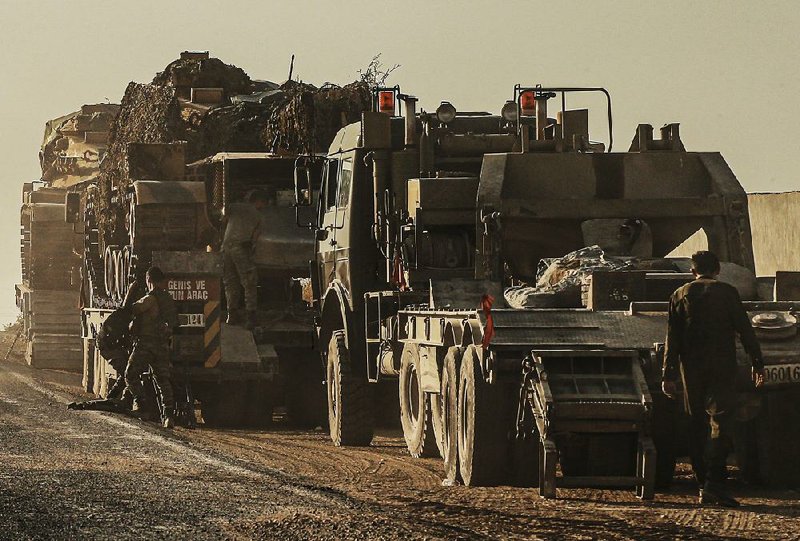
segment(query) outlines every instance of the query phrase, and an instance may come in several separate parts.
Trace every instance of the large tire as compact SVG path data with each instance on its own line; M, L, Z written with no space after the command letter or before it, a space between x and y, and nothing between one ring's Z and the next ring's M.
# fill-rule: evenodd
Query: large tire
M513 477L512 482L514 486L526 488L530 488L539 486L539 457L540 445L538 434L523 439L519 438L511 442L512 462L513 470L511 473Z
M445 480L448 484L455 484L460 478L458 459L458 392L459 370L464 349L453 346L448 349L444 360L441 378L441 388L439 398L442 426L442 447L441 454L444 460Z
M437 448L436 457L444 457L444 440L445 436L444 417L443 402L440 394L428 394L428 400L430 405L431 421L433 429L434 439Z
M405 441L410 454L413 458L438 456L438 449L432 416L431 395L423 391L420 379L421 370L420 363L419 347L415 344L405 344L402 354L399 380L400 417Z
M479 360L477 346L470 345L463 356L460 371L458 399L458 436L459 470L466 486L493 486L503 483L506 477L508 441L503 417L503 387L496 383L491 385L484 380Z
M373 439L374 423L369 384L364 378L352 373L349 352L345 344L344 330L333 331L328 347L327 369L328 418L331 438L335 446L368 446Z

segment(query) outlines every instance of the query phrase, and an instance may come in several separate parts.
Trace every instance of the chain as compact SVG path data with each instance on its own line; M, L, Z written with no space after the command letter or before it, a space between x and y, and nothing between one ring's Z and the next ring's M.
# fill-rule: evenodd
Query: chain
M528 389L536 377L532 356L528 355L522 361L521 383L519 393L516 430L516 439L526 439L533 435L533 417L531 409L528 405Z

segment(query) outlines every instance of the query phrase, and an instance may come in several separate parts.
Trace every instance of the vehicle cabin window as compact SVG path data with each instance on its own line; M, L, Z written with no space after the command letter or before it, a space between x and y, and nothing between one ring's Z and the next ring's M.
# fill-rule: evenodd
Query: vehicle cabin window
M353 163L351 158L348 158L342 161L342 167L339 182L339 192L338 196L337 207L341 208L347 206L349 201L350 192L353 170Z
M328 159L323 172L323 181L325 192L325 208L328 210L332 210L336 207L336 202L338 182L338 176L339 160L335 159Z

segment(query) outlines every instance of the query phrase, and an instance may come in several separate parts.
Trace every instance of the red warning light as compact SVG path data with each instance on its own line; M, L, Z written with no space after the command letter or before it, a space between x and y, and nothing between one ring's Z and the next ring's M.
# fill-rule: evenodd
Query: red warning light
M536 113L536 96L534 90L528 90L521 93L520 98L520 104L521 112L523 116L534 116Z
M388 90L384 91L380 91L378 94L378 108L379 112L385 113L391 115L395 115L395 92L392 90Z

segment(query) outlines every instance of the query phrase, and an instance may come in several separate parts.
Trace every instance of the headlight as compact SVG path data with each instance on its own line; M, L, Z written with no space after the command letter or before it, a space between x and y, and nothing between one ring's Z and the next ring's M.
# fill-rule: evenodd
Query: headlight
M456 115L456 110L454 106L450 103L444 100L436 109L436 115L438 120L443 124L447 124L455 119Z
M513 100L508 100L502 108L501 113L502 116L506 121L511 122L516 121L518 117L518 110L516 102Z

